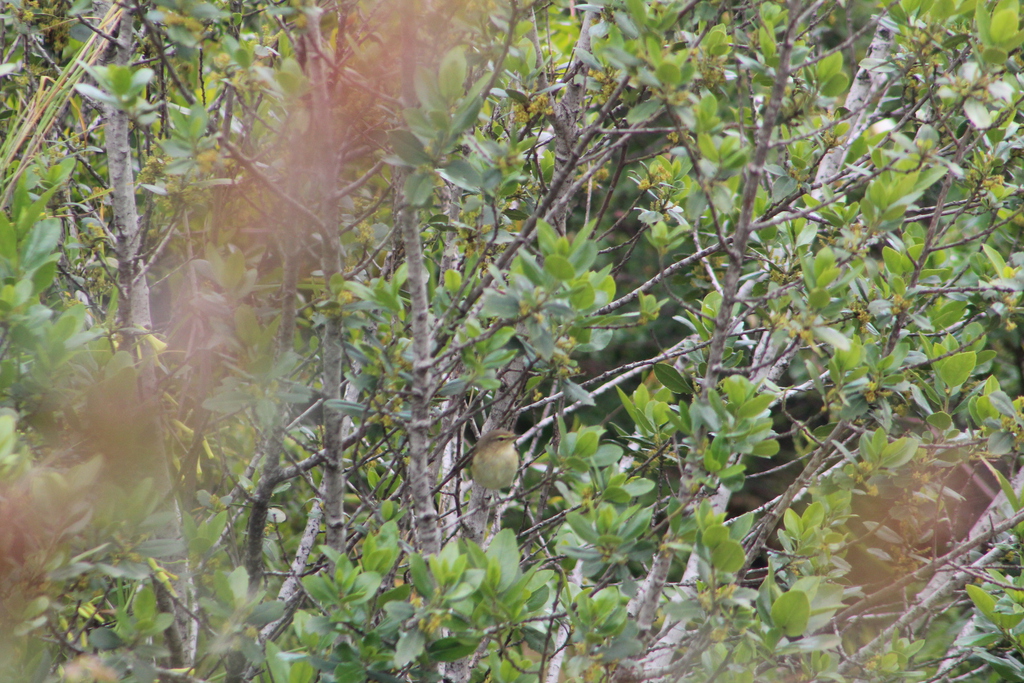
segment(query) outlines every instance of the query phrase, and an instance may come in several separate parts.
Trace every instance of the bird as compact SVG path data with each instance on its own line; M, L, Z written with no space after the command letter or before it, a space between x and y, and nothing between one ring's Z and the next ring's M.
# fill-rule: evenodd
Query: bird
M519 466L519 454L515 444L516 436L512 431L498 429L489 431L482 435L474 448L471 469L474 481L482 487L493 490L498 490L511 485Z

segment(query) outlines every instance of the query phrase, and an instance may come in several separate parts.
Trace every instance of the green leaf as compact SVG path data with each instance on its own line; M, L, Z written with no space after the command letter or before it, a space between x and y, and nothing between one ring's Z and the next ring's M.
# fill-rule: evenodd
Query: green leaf
M428 205L432 199L434 186L434 179L432 175L427 173L418 172L409 175L405 182L404 188L406 201L413 207L423 207Z
M60 239L61 229L60 222L56 219L44 219L35 224L23 245L21 251L21 266L26 273L31 273L49 259L58 257L54 252Z
M121 646L124 642L112 629L106 628L99 628L90 631L88 638L90 645L99 650L111 650Z
M989 666L1001 681L1011 681L1019 683L1024 682L1024 666L1011 656L1005 657L998 657L993 654L979 648L974 648L973 652L973 656L979 658Z
M627 122L631 124L637 124L658 113L664 107L664 103L657 99L652 99L641 103L631 108L626 115Z
M830 649L836 649L841 645L842 640L839 636L832 634L822 634L802 638L787 645L781 646L776 649L776 653L780 654L792 654L813 652L817 652Z
M986 47L982 52L982 56L985 61L991 64L1000 65L1005 63L1009 56L1006 50L994 47ZM972 99L971 102L975 102Z
M789 637L802 636L807 627L810 614L810 601L806 592L799 590L790 590L777 598L772 605L771 616L775 627L780 629Z
M689 408L685 403L681 402L676 406L678 413L670 409L667 413L669 420L679 431L686 435L692 434L692 422L690 416Z
M483 98L471 97L467 97L456 111L451 122L451 134L454 136L459 135L475 123L479 115Z
M1012 452L1014 447L1015 441L1013 434L1003 430L999 430L992 433L988 439L987 450L990 454L995 456L1002 455Z
M965 588L967 593L978 609L982 612L984 616L989 617L994 613L995 599L980 587L969 583Z
M74 89L83 95L98 102L108 104L119 109L121 105L118 98L92 85L85 83L79 83L74 86Z
M481 175L473 166L463 159L455 159L448 164L440 174L448 180L465 190L472 192L478 191L483 182Z
M246 623L259 627L273 622L281 618L285 611L285 603L276 600L258 604L246 618Z
M690 393L685 381L681 374L672 366L666 363L659 363L654 365L654 373L658 380L667 388L675 394Z
M157 615L156 598L153 589L147 586L138 593L132 603L136 618L141 619L153 619Z
M446 103L440 92L437 80L434 74L423 67L416 67L413 82L414 88L418 99L423 108L441 111L445 109Z
M544 270L552 275L561 281L567 281L573 279L576 275L575 270L569 260L562 256L557 254L548 254L544 260Z
M501 530L492 540L486 552L486 556L497 560L501 569L501 580L498 588L503 591L513 584L518 577L520 560L521 556L515 533L512 529L505 528Z
M1002 276L1002 272L1006 267L1006 262L1002 255L988 244L982 244L981 246L987 257L988 257L994 268L997 276Z
M454 295L462 285L462 274L458 271L450 269L445 271L443 278L445 288Z
M708 548L713 550L730 538L730 533L728 528L722 524L714 524L704 529L702 536L702 541Z
M439 71L439 86L441 94L447 101L454 102L464 91L464 83L466 78L467 66L464 50L459 46L448 52L441 63Z
M18 241L14 226L8 219L1 210L0 213L0 256L12 262L17 256L17 243Z
M1003 493L1007 498L1011 505L1012 509L1016 512L1020 510L1022 502L1018 497L1011 484L1002 473L989 465L989 469L997 478ZM987 459L984 463L988 464Z
M808 305L815 309L819 309L823 308L829 304L831 300L831 297L827 289L819 287L811 289L808 295Z
M682 80L682 72L678 66L670 62L664 62L656 68L655 73L656 78L664 85L674 86L680 84Z
M703 458L705 468L710 472L717 472L726 466L730 452L725 437L721 434L717 434L711 443L705 450Z
M976 99L970 98L964 104L964 112L973 125L979 129L988 129L992 124L992 117L986 105Z
M634 23L638 26L645 26L647 19L646 9L643 0L627 0L626 6Z
M637 407L621 388L615 387L624 408L638 428L648 433L653 433L656 429L644 412Z
M622 488L632 497L639 497L649 492L654 489L656 485L654 481L644 478L639 478L631 481Z
M412 662L424 652L426 639L420 628L414 628L402 631L395 649L394 664L397 668L401 668Z
M946 166L934 166L927 169L920 174L917 181L914 186L915 192L920 192L925 190L935 183L945 177L949 170Z
M837 51L821 59L817 66L817 75L820 80L824 81L841 72L843 67L843 56L841 52Z
M775 395L765 393L757 396L743 403L740 407L736 414L738 418L752 418L761 415L775 399Z
M281 656L280 648L273 641L268 641L266 645L266 665L274 680L289 681L291 674L291 663L289 658Z
M617 486L610 486L602 492L602 497L608 502L619 505L625 505L629 503L632 497L622 488Z
M236 606L245 603L248 598L248 574L245 567L238 567L226 575L228 585Z
M1014 628L1024 619L1024 612L1010 614L996 611L996 599L979 586L969 583L965 588L970 598L986 618L1000 629L1007 630Z
M566 516L566 522L575 534L583 541L590 544L596 544L599 537L590 521L577 512L573 512Z
M846 351L850 349L850 341L840 332L834 328L817 326L813 328L813 333L815 337L821 341L831 345L837 349L842 351Z
M745 560L745 553L741 544L731 539L726 539L717 545L713 550L711 554L711 562L713 567L721 572L732 573L738 571L742 568Z
M977 2L975 6L975 16L979 37L984 46L992 45L993 41L991 30L991 16L988 12L986 6L987 2Z
M581 403L582 405L593 406L595 402L590 393L584 388L578 384L569 380L561 380L562 389L566 397L572 401Z
M778 441L774 439L766 439L754 445L750 450L750 454L760 457L771 457L777 454L780 450L780 445Z
M585 281L578 281L573 285L573 290L569 298L571 304L577 311L585 311L593 305L596 299L596 291L590 283Z
M433 642L428 646L427 651L431 658L435 661L455 661L471 654L475 652L480 643L479 639L471 639L452 637L445 637Z
M997 9L992 17L990 28L992 42L1001 47L1007 41L1012 39L1013 35L1017 32L1019 21L1017 10L1010 8L999 9L997 5ZM999 6L1003 6L1001 2Z
M930 425L943 432L948 429L949 429L952 424L952 419L948 413L947 413L941 411L927 415L926 420Z
M405 130L394 130L387 134L392 147L400 159L410 166L433 165L433 159L426 153L423 143L412 133Z
M519 301L513 296L509 294L505 294L492 290L488 290L484 296L481 309L481 314L488 317L496 317L508 319L517 319L521 314Z
M419 554L413 554L409 556L409 565L411 578L414 586L419 594L428 599L433 596L435 588L435 583L431 576L424 560Z
M910 461L916 453L920 442L916 438L903 437L886 445L883 449L879 457L881 466L891 468L895 468L900 467Z
M846 92L849 85L849 79L847 75L843 73L836 73L821 85L821 94L826 97L836 97Z
M894 275L899 276L904 272L902 256L888 245L883 248L883 257L885 264L887 270Z
M956 388L963 384L970 376L976 365L976 353L972 351L957 354L939 362L938 368L939 376L946 385L951 388Z

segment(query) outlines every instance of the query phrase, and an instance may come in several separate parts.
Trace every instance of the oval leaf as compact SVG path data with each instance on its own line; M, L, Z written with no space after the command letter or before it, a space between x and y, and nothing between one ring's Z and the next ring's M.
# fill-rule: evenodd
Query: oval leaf
M805 592L798 590L790 590L779 597L773 604L771 610L771 615L775 626L780 629L789 637L796 637L802 635L807 628L810 612L810 600Z

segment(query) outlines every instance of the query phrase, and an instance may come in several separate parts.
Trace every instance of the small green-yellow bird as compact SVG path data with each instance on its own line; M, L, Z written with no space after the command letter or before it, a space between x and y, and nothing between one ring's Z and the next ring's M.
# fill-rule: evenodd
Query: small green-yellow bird
M474 449L471 469L474 481L485 488L495 490L510 486L516 474L519 464L519 454L515 446L516 434L506 430L491 430L481 436Z

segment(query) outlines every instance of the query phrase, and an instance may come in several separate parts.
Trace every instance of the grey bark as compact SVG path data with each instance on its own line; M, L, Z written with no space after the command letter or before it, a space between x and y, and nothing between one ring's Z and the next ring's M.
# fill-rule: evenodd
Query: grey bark
M143 233L136 204L129 118L127 113L104 103L101 108L105 121L105 149L107 156L113 218L114 247L118 262L118 283L121 295L119 319L123 334L137 341L152 331L149 286L145 274L148 269L142 261ZM139 345L143 358L139 371L139 389L143 405L150 406L148 418L155 436L150 450L137 456L146 459L145 474L153 476L159 492L164 495L170 494L172 480L165 455L157 407L161 397L155 370L154 348L143 342ZM183 571L184 577L176 581L178 593L185 596L185 609L177 609L169 589L160 581L152 582L160 608L174 615L175 619L164 633L170 655L169 662L172 668L190 666L191 660L182 634L197 627L187 613L192 594L191 578ZM133 51L133 18L130 9L123 8L115 31L116 44L109 46L108 64L127 67L131 64ZM167 531L174 537L181 538L180 521ZM177 521L181 513L175 508Z
M586 72L586 65L578 56L570 65L563 77L565 85L563 95L553 106L554 113L551 119L555 134L555 170L573 170L577 162L573 154L580 137L581 129L579 122L585 92ZM591 48L590 30L595 14L588 10L583 15L579 37L574 50L590 52ZM566 225L567 205L562 205L552 217L554 225L560 234L566 234Z

